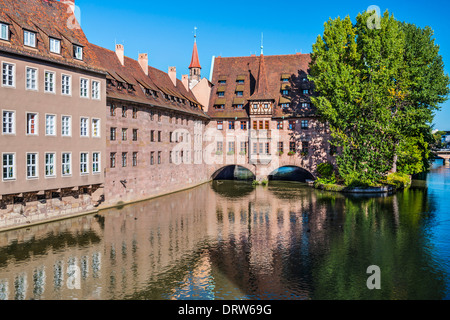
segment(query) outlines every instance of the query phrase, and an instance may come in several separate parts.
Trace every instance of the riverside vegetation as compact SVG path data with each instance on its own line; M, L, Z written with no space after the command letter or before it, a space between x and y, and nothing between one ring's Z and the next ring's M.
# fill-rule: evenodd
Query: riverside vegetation
M373 187L390 185L396 188L402 188L410 184L410 175L428 171L432 157L431 148L434 141L432 124L435 112L440 110L440 104L446 101L449 91L449 77L444 71L444 64L430 27L420 28L412 24L398 21L387 10L381 17L374 12L365 12L358 15L354 24L349 17L330 19L325 23L323 36L319 35L313 47L311 70L309 78L315 85L317 96L311 98L313 103L317 108L318 114L329 126L332 138L330 142L338 151L336 157L336 169L329 164L322 164L318 170L319 176L315 186L339 191L354 187Z

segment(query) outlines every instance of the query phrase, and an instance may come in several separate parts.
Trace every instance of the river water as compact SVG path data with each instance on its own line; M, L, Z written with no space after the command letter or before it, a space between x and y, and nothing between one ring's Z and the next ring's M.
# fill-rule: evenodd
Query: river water
M0 299L219 299L450 299L450 168L436 164L424 181L415 181L411 188L391 196L377 197L357 197L319 191L298 183L273 181L268 187L254 187L247 182L215 181L190 190L127 206L103 211L97 214L0 233ZM367 268L373 265L379 266L381 289L369 290Z

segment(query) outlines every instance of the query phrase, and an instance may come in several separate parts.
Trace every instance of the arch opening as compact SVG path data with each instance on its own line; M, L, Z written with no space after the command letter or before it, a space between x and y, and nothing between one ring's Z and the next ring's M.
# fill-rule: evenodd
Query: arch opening
M285 181L306 182L309 180L315 180L314 176L307 170L300 167L294 166L284 166L277 169L271 173L268 177L270 181Z
M255 179L255 176L253 172L246 168L238 165L230 165L221 168L215 172L212 176L213 181L214 180L242 180L246 181Z

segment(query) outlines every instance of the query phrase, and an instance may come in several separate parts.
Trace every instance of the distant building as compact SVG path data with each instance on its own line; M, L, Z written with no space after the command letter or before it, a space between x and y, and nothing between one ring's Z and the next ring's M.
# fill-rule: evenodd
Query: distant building
M450 131L445 131L445 135L444 133L441 137L442 144L444 148L450 148Z

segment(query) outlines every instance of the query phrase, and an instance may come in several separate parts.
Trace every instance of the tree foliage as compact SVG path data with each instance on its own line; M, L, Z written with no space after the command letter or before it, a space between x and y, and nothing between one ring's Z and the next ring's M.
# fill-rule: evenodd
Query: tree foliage
M400 22L386 11L380 18L380 28L374 28L367 22L372 16L372 12L365 12L356 16L356 22L352 24L351 17L331 19L325 23L323 36L319 36L313 47L310 78L314 82L318 95L312 99L320 115L329 125L333 139L332 143L340 149L337 159L339 174L347 185L355 184L373 185L382 180L391 171L400 170L404 173L412 174L426 169L430 151L429 145L433 140L431 132L431 124L435 112L441 103L445 101L449 91L449 77L445 75L442 58L439 54L439 48L434 42L433 31L429 28L420 29L414 25Z

